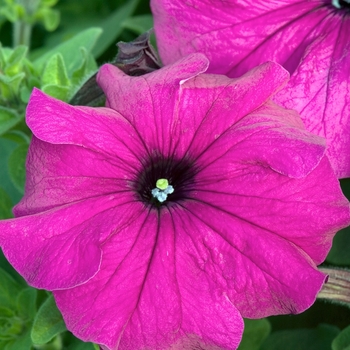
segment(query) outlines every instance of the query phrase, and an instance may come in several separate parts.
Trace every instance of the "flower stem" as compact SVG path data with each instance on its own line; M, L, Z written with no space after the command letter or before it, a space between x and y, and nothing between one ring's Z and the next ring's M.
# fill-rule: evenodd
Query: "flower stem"
M17 47L19 45L26 45L29 49L31 37L32 25L23 21L15 21L13 25L13 47Z
M322 299L326 299L344 305L344 304L350 307L350 271L344 269L326 268L320 268L320 272L321 271L325 273L329 276L327 281L318 295L317 298Z

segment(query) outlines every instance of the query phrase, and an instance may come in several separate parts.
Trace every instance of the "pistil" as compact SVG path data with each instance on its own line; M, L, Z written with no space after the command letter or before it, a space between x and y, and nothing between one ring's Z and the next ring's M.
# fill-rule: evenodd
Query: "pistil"
M174 190L173 186L169 185L169 183L167 179L161 178L162 179L158 179L156 183L156 188L152 189L152 191L151 192L153 197L157 199L160 203L162 203L166 200L168 195L173 193L175 191Z

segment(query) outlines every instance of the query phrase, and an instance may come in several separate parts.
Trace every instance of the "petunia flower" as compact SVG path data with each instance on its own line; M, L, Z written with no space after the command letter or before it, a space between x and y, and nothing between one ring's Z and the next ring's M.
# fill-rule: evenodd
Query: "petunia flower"
M317 268L327 255L335 232L350 223L349 203L342 194L337 180L326 156L324 139L307 132L296 112L279 107L269 98L287 82L288 74L278 63L265 63L237 79L216 75L203 74L208 66L208 58L196 53L152 73L132 78L108 63L100 69L97 79L107 98L107 107L101 108L71 106L34 89L27 109L26 120L34 135L28 154L25 195L14 211L16 218L0 222L0 244L7 258L30 285L52 291L68 328L79 338L101 344L102 349L135 349L176 350L185 348L218 349L237 349L243 330L242 317L258 318L270 315L302 312L313 303L326 278Z
M208 72L225 74L231 77L240 76L255 66L270 60L280 63L290 72L291 78L288 85L273 99L285 107L297 109L308 131L327 138L327 154L335 170L338 177L350 177L350 77L350 0L310 0L306 1L286 0L271 1L257 0L240 1L236 0L221 1L215 0L151 0L154 17L155 29L160 55L164 63L168 64L192 52L203 52L211 62Z

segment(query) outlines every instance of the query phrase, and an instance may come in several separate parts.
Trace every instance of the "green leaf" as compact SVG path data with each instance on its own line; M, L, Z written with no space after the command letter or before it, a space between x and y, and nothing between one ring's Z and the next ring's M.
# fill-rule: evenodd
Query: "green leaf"
M32 350L32 343L29 330L28 330L24 332L14 340L10 342L7 343L5 348L3 349L6 350Z
M90 53L89 54L85 48L81 48L81 54L83 58L81 65L78 69L73 72L72 77L72 83L76 85L80 83L85 78L93 73L97 70L97 65L92 55Z
M42 84L45 85L51 85L68 86L69 84L69 80L67 74L67 72L64 60L61 54L59 53L50 58L50 59L47 63L43 72L42 80Z
M23 324L24 326L22 319L16 315L16 314L13 310L6 308L0 306L0 341L5 341L12 340L17 337L17 336L23 332Z
M22 118L22 116L18 114L15 110L0 106L0 135L4 134L7 131L16 125Z
M50 83L50 85L46 85L41 88L42 91L47 94L60 100L68 102L67 101L69 100L70 92L70 88L66 86L51 85Z
M6 53L6 48L5 48L1 45L1 41L0 43L0 69L3 71L5 69L6 61L6 56L5 51Z
M19 294L17 298L17 309L20 316L25 319L33 319L36 313L36 308L37 290L33 288L29 287L24 289L19 293Z
M44 344L50 341L53 337L62 332L66 330L66 327L61 314L57 308L55 301L51 294L44 303L40 307L34 321L33 327L31 333L31 338L34 344Z
M0 83L2 94L0 97L7 99L8 98L13 98L13 94L17 96L19 89L22 82L25 77L25 73L21 72L13 76L0 75Z
M16 22L18 19L18 10L17 12L14 4L13 6L3 7L0 8L0 14L1 14L7 18L10 22Z
M320 324L317 328L311 329L304 329L286 330L274 332L270 335L262 345L261 350L327 350L331 349L331 344L334 338L338 335L339 331L337 327L325 324Z
M350 226L339 231L334 237L332 247L327 257L327 262L338 265L350 265L350 253L349 255L350 247Z
M0 220L3 219L5 219L13 217L12 212L13 203L12 203L11 199L5 190L1 187L0 188L0 199L1 197L0 204Z
M122 23L125 19L129 17L134 11L136 7L140 0L130 0L124 5L116 10L108 17L104 19L99 24L103 31L103 33L94 47L92 53L95 58L101 55L109 46L115 42L117 38L123 30Z
M28 150L28 146L26 144L22 144L17 146L10 155L8 161L8 168L10 177L15 187L22 193L24 193L25 175L25 163Z
M150 15L144 15L136 16L125 19L122 23L123 27L133 31L138 35L144 33L152 28L153 28L153 16L149 14Z
M18 283L6 272L1 268L0 269L0 281L1 279L0 288L0 306L3 306L9 308L15 309L16 307L16 298L19 293L20 289L20 287Z
M13 203L17 203L20 199L22 195L16 188L13 184L8 173L8 161L9 157L12 152L18 145L17 143L5 138L5 134L0 137L0 183L3 188L5 188L7 193L10 197Z
M21 68L23 64L23 60L24 60L28 51L28 47L23 45L20 45L15 48L9 57L6 63L5 74L12 76L17 74L21 72Z
M48 59L54 55L60 53L66 63L67 71L69 75L76 69L81 65L81 59L80 48L85 47L88 52L90 52L102 32L102 28L90 28L76 35L69 40L57 46L53 49L47 52L34 61L35 66L39 71L43 68Z
M242 340L239 346L238 350L259 350L261 345L270 333L271 329L270 323L267 319L253 320L248 319L244 319L244 324L245 326Z
M41 8L36 14L37 19L42 21L46 30L49 31L53 31L58 27L60 20L60 15L59 11L51 9L47 7L43 7L45 8Z
M16 129L13 129L9 131L2 135L3 138L10 140L18 144L26 144L28 148L28 146L30 142L30 138L28 135L21 131Z
M68 350L98 350L100 349L99 346L94 347L96 346L93 343L89 343L81 341L81 340L76 339L69 345Z
M30 89L26 86L22 86L20 89L19 93L21 101L26 104L29 102L30 97L32 90L33 89Z
M47 7L52 7L57 4L58 0L41 0L41 5Z
M350 350L350 326L348 326L339 333L332 343L332 350Z

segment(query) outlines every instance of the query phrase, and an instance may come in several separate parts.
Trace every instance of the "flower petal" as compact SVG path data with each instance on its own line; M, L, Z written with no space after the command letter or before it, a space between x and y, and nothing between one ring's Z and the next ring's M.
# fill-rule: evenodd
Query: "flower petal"
M297 179L291 179L273 171L258 163L243 161L235 161L235 155L231 158L229 151L224 157L211 164L201 172L197 180L197 191L189 196L195 200L198 200L223 211L222 216L229 215L253 226L257 232L264 231L282 238L294 246L298 247L308 255L317 264L323 262L331 246L333 237L337 231L349 224L349 218L350 210L348 202L342 193L338 182L335 178L328 160L324 157L316 169L303 178ZM234 227L225 218L226 227ZM320 177L325 181L319 182ZM268 246L268 237L265 242ZM212 218L211 214L206 216Z
M236 349L242 333L243 325L241 317L235 308L225 296L216 295L198 270L191 273L191 264L194 269L192 257L183 255L183 243L179 241L180 237L175 223L167 212L163 212L160 218L155 210L147 213L141 211L138 220L130 227L126 227L111 238L103 247L104 255L100 273L82 286L72 289L54 292L57 304L64 316L68 328L82 340L98 342L105 349L118 349L122 350L147 348L158 349L176 349L188 338L193 339L192 343L200 342L207 346L212 345L223 346L219 349ZM92 298L94 302L92 309L86 307Z
M350 113L350 62L348 58L348 52L350 52L350 43L348 39L350 32L350 16L345 16L340 23L336 21L327 24L328 28L326 33L309 45L289 83L274 99L279 103L288 108L293 108L299 111L306 127L310 131L324 137L328 140L327 154L339 178L350 176L350 163L349 159L350 137L349 119Z
M175 148L174 153L181 157L188 152L193 157L201 153L222 134L245 116L262 105L288 81L288 74L281 66L272 62L268 62L253 69L238 79L232 79L219 75L200 75L184 83L181 92L180 102L177 114L176 123L172 137ZM293 117L293 123L303 127L299 117Z
M230 0L223 3L213 0L194 0L186 1L152 0L151 5L154 15L155 29L159 51L164 63L169 64L193 52L200 52L206 55L211 62L207 72L225 74L231 77L238 77L263 62L272 60L283 65L291 74L290 83L275 97L277 102L288 108L297 109L308 130L327 139L327 155L338 177L350 177L350 163L348 155L350 146L349 119L350 111L350 82L349 78L350 62L347 58L350 47L349 37L350 31L350 17L346 9L338 9L329 2L319 0L311 1L301 1L283 0L270 2L249 0L244 2Z
M324 274L318 271L315 265L307 255L296 245L262 227L255 226L250 222L241 218L232 211L227 212L225 207L219 204L214 194L210 194L212 204L198 200L186 202L181 218L177 217L176 220L181 220L188 237L181 235L184 249L190 243L195 246L194 253L187 248L187 255L196 260L197 268L205 274L207 280L212 280L217 285L217 289L225 290L230 300L238 309L243 317L258 318L279 314L299 313L310 307L313 303L326 278Z
M123 148L118 157L113 158L83 147L72 145L55 145L39 140L34 135L29 149L26 164L26 186L24 196L14 209L15 216L31 215L87 198L118 193L125 195L130 189L130 179L136 176L136 170L133 163L129 164L118 160L123 157ZM118 148L116 144L116 152Z
M26 280L29 284L37 288L51 290L71 288L86 282L99 271L102 257L101 244L120 225L131 220L133 213L130 202L122 197L114 195L108 195L89 199L42 213L4 221L0 221L0 244L6 257L14 267ZM115 207L119 207L116 214Z
M172 128L176 122L174 114L177 109L177 99L182 84L187 80L205 71L208 65L208 61L205 56L197 54L189 56L173 65L164 67L157 71L157 74L148 74L138 77L131 77L125 74L115 66L109 64L102 66L98 74L97 80L107 97L107 106L115 110L129 120L139 133L139 137L143 140L150 154L157 150L164 155L169 155L174 146L171 137Z
M325 153L325 141L323 138L313 135L304 129L296 112L282 108L270 102L268 102L248 115L243 118L229 129L217 134L215 139L197 159L197 163L205 166L223 157L228 164L235 162L255 163L266 164L274 170L289 177L300 178L304 177L309 173L318 165ZM194 145L201 144L200 138L196 138L193 142ZM209 123L204 124L208 129L214 127Z
M191 0L186 2L179 0L151 0L151 6L154 17L154 25L158 48L162 60L165 64L169 64L193 52L200 52L206 55L210 62L209 72L227 74L231 71L233 77L237 77L257 65L270 60L283 64L290 55L298 54L295 49L304 45L305 36L320 20L319 11L313 16L304 16L315 9L315 2L294 2L290 0L283 0L270 2L262 1L245 1L243 5L236 0L221 2L214 0ZM281 57L281 42L283 46L285 55ZM288 27L289 22L293 24L294 30ZM231 69L235 67L235 72Z
M53 144L63 144L78 145L114 158L115 160L119 159L123 164L137 164L137 154L144 154L145 150L137 132L134 127L124 117L112 110L107 108L97 108L76 106L75 107L46 95L38 89L34 89L27 108L26 117L26 121L29 127L37 138L43 141Z

